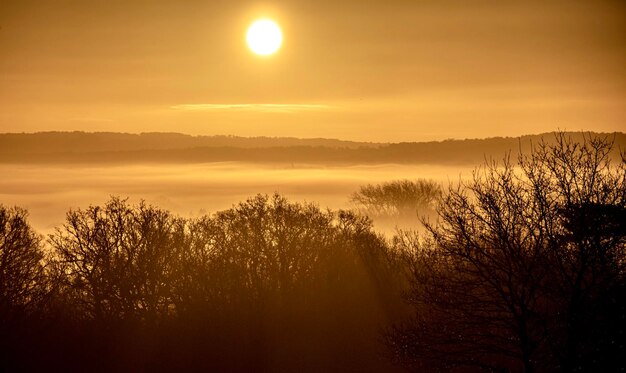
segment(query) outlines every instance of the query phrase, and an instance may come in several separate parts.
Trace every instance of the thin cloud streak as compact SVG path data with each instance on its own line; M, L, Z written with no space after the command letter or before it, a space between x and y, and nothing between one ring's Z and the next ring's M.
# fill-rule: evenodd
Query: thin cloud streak
M117 122L113 119L106 118L88 117L77 117L75 118L69 118L68 121L73 122L96 122L101 123L99 122L106 123L110 123Z
M333 106L321 104L182 104L180 105L175 105L170 107L171 109L185 111L204 111L237 112L241 111L248 112L288 113L307 111L324 111L333 109Z

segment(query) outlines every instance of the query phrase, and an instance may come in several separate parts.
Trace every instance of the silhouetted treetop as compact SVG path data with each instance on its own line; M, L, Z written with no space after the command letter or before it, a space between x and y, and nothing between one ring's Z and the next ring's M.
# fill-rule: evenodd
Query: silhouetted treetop
M64 274L68 293L83 313L97 319L119 318L152 320L169 313L171 301L171 280L178 252L184 246L186 222L182 219L175 217L168 212L142 203L136 206L128 205L125 199L113 198L102 207L92 206L84 210L74 210L67 213L66 223L50 236L50 242L56 254L60 271Z
M8 322L14 318L24 316L40 307L46 292L44 266L44 255L41 236L35 232L27 222L27 212L20 208L14 207L8 208L0 204L0 331L3 323Z
M418 213L423 213L432 211L441 195L441 186L433 181L421 179L414 180L405 180L386 182L376 185L369 184L360 187L359 191L352 194L351 201L363 212L369 215L376 216L417 216Z

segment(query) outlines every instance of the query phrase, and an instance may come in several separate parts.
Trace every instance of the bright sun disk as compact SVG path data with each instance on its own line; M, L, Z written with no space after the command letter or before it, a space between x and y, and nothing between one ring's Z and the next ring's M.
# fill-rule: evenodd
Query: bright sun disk
M256 54L263 56L271 55L279 49L282 43L282 33L280 28L274 21L267 19L262 19L254 22L248 29L246 36L247 43L250 49Z

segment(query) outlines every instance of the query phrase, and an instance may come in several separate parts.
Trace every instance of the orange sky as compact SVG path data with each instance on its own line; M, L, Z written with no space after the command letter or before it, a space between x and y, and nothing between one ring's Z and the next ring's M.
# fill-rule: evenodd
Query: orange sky
M374 141L415 141L436 139L516 135L556 130L626 131L626 3L622 1L375 1L369 0L319 1L297 0L266 3L249 1L143 0L74 0L1 0L0 5L0 132L63 130L141 132L166 131L213 135L324 137ZM279 53L267 59L251 54L245 44L246 27L258 17L272 17L283 27L284 43Z

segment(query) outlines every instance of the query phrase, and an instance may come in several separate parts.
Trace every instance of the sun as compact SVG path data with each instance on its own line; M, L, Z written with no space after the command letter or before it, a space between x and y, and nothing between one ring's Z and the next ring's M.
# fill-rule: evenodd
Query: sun
M283 38L280 27L273 21L269 19L261 19L254 22L248 29L246 36L247 43L250 49L256 54L262 56L267 56L275 53L281 46Z

